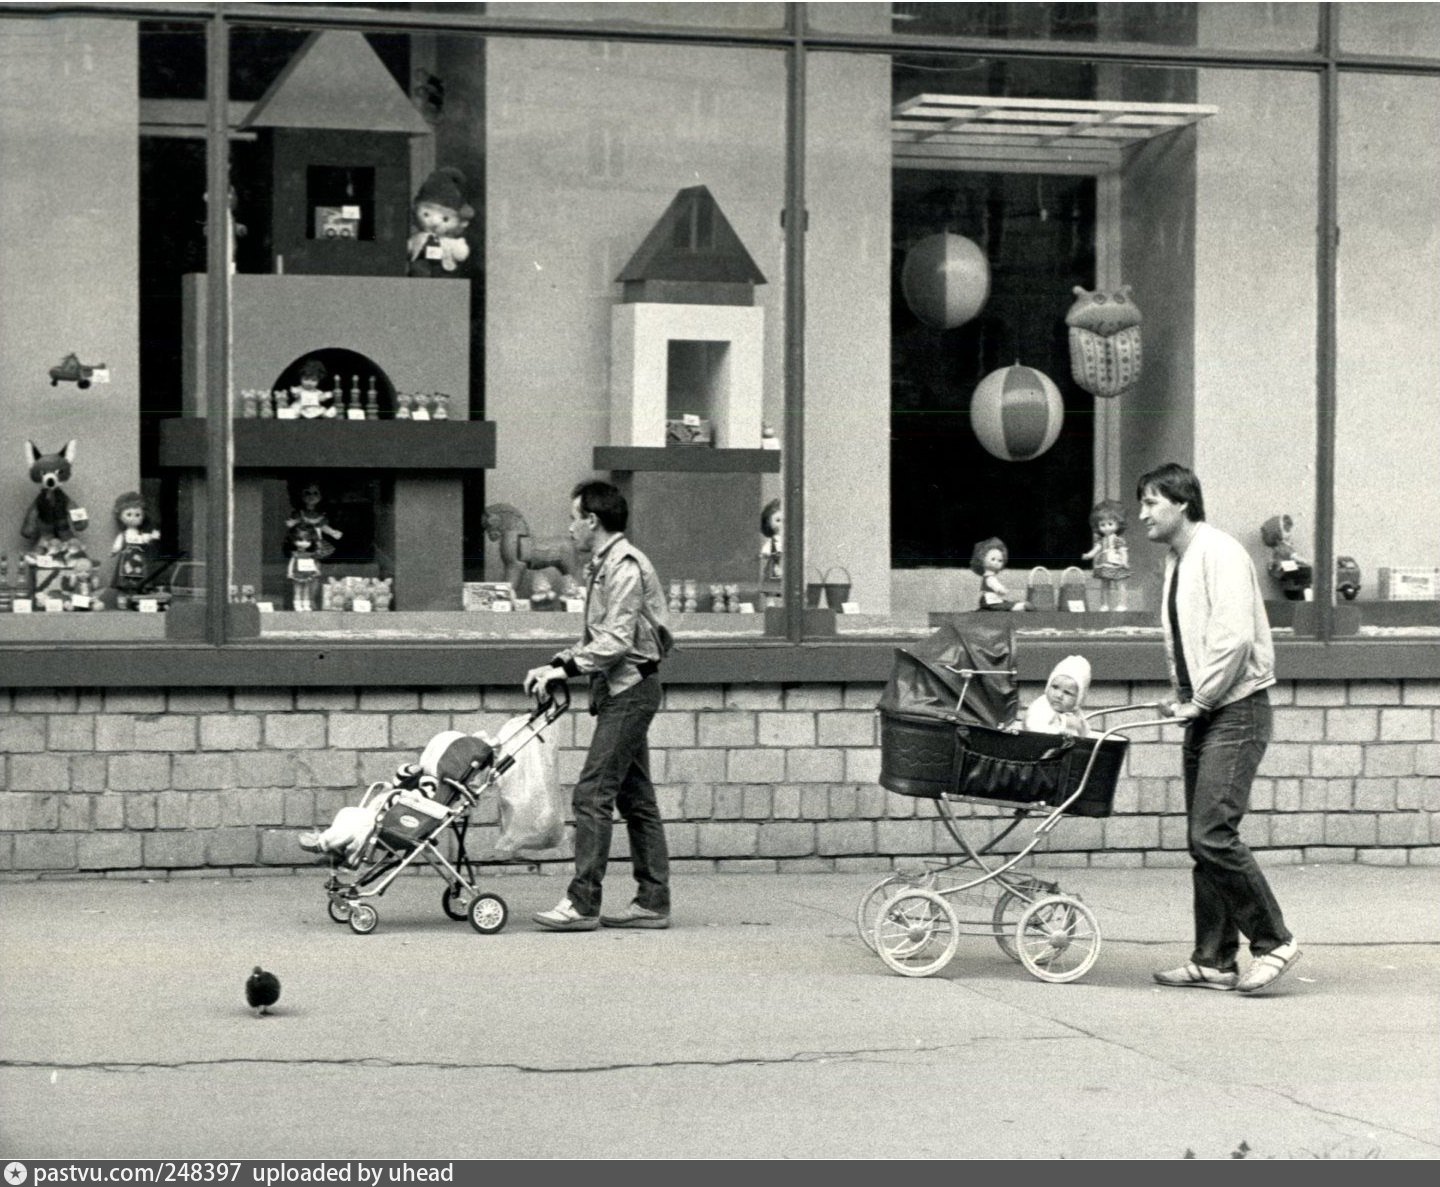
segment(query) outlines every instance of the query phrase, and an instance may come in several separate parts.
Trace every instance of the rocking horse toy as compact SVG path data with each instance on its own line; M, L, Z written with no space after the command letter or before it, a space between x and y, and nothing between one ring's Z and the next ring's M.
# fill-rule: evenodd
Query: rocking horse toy
M527 520L512 504L496 503L486 507L483 520L485 534L489 539L498 543L501 561L504 567L504 578L519 594L521 581L526 573L551 568L557 569L566 577L578 580L582 569L573 542L566 536L537 538L531 535Z

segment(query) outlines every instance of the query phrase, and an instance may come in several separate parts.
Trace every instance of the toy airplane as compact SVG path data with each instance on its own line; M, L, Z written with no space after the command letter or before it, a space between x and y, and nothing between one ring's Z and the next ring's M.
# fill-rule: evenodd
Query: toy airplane
M78 388L82 390L89 388L96 369L103 369L106 364L90 365L82 364L75 353L69 353L64 357L59 365L51 368L48 373L52 386L57 386L62 381L76 383Z

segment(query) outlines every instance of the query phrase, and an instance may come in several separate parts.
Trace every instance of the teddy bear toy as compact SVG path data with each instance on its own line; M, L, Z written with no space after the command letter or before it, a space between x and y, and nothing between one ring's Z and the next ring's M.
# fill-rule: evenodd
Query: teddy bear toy
M442 167L432 172L416 194L412 207L416 229L407 242L409 260L408 275L415 277L454 277L466 275L465 266L471 255L471 247L464 235L475 213L462 194L467 180L461 171L452 167Z

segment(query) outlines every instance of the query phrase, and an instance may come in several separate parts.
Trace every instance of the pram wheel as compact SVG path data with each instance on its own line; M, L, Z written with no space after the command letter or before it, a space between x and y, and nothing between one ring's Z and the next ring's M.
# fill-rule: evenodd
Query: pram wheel
M1076 980L1089 971L1098 956L1101 940L1098 924L1092 910L1078 899L1068 895L1056 894L1039 898L1024 911L1016 928L1016 944L1021 962L1031 975L1045 982L1060 983Z
M1011 888L1007 888L996 903L992 917L993 934L998 946L1012 960L1020 963L1021 959L1015 943L1019 918L1035 899L1044 895L1052 895L1058 892L1058 885L1025 876L1011 879Z
M467 888L459 883L453 883L447 886L442 896L442 907L446 915L452 920L463 921L468 918Z
M331 897L327 905L327 911L332 921L342 924L347 922L351 916L351 904L345 900Z
M375 908L366 903L354 903L351 907L348 921L351 928L356 934L367 934L373 931L378 923L378 913Z
M922 889L902 891L886 903L881 910L875 928L876 950L886 965L899 974L915 977L928 976L943 969L952 958L958 946L959 920L952 905L935 891Z
M930 889L933 885L935 876L931 873L919 874L897 872L887 875L868 889L858 902L856 913L856 926L861 939L872 952L876 951L875 928L881 909L887 901L902 889L911 888Z
M468 915L472 928L482 935L496 934L503 929L508 918L508 907L502 898L492 893L484 893L479 895L469 904Z

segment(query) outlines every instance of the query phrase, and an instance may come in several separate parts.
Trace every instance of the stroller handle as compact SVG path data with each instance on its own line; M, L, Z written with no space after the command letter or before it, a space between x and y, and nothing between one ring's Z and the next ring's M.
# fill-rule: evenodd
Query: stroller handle
M551 720L557 718L569 708L571 700L569 685L561 679L536 688L534 694L536 701L536 715L544 714L551 715Z
M1163 726L1173 724L1186 724L1189 719L1170 716L1131 721L1105 726L1104 735L1122 734L1129 729ZM1161 702L1143 702L1120 706L1104 708L1089 712L1084 715L1086 722L1093 721L1112 714L1141 711L1154 712L1161 707Z

